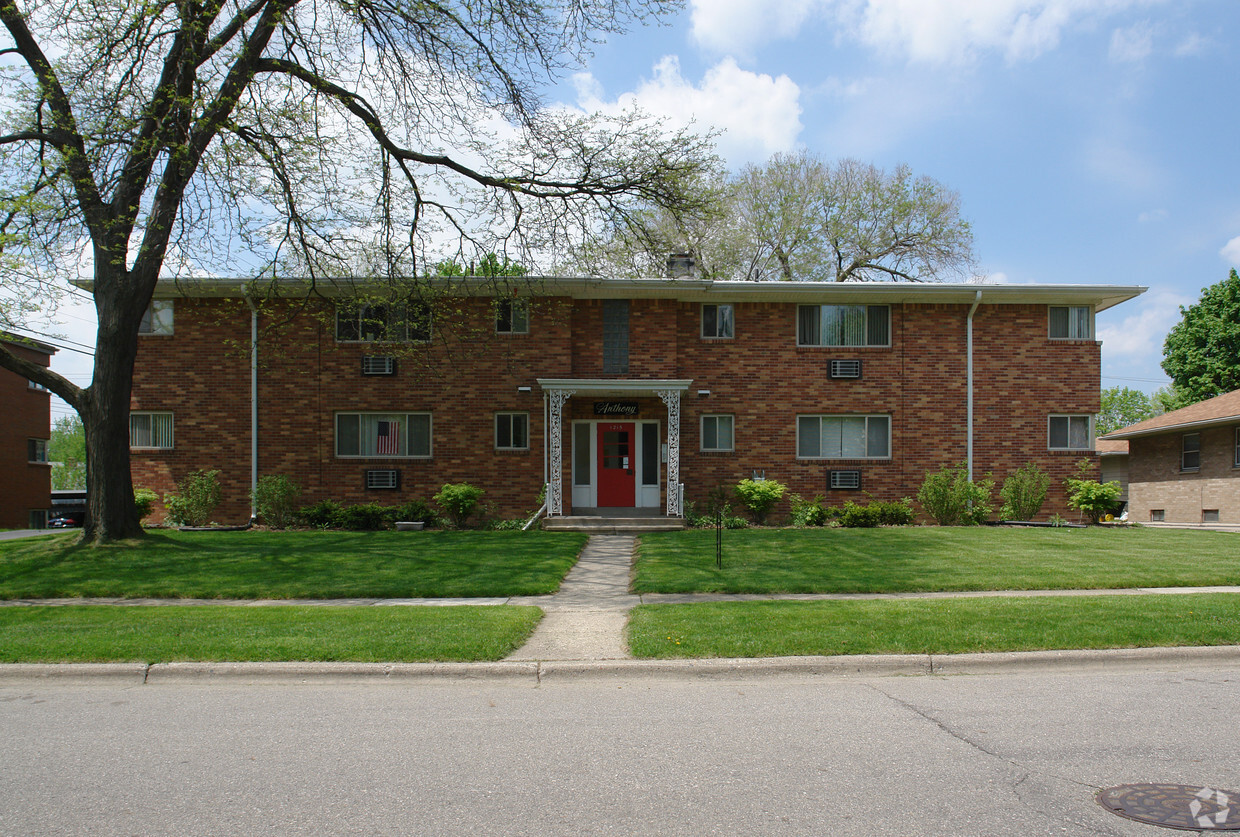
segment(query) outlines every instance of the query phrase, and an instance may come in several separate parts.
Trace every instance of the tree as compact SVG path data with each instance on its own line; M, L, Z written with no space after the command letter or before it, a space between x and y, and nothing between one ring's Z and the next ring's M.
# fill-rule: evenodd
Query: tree
M1233 267L1227 279L1204 289L1200 300L1195 305L1180 308L1182 320L1169 331L1164 346L1163 370L1171 377L1178 408L1223 394L1240 388L1240 277Z
M609 117L544 108L537 93L548 80L579 64L593 42L676 8L676 0L446 0L428 3L390 3L383 0L153 0L0 0L0 20L9 36L0 90L0 262L0 327L15 327L34 299L56 297L65 266L86 264L99 321L93 379L85 388L0 350L0 365L43 385L72 405L84 421L89 501L83 539L98 541L141 536L129 472L127 415L139 325L161 272L188 275L245 270L257 295L294 269L308 295L325 275L355 274L359 263L377 277L419 277L419 262L457 240L459 251L547 252L605 221L621 228L639 207L661 206L679 214L700 210L700 200L686 191L712 159L710 142L687 131L672 132L635 112Z
M1101 410L1096 418L1096 431L1098 435L1103 435L1119 429L1155 416L1163 412L1152 396L1138 390L1118 386L1103 389L1101 393Z
M624 228L601 245L589 244L575 252L576 264L591 272L657 275L668 252L690 252L702 276L740 280L934 281L950 275L969 276L973 263L971 226L959 216L959 195L926 176L915 177L906 165L889 172L848 158L833 165L806 151L777 154L761 166L749 165L733 176L714 171L718 186L700 182L698 188L714 197L705 213L677 214L654 208L644 214L639 225Z
M86 447L84 427L80 418L75 415L59 417L53 423L48 444L48 460L53 463L51 475L52 488L56 490L80 490L86 487Z

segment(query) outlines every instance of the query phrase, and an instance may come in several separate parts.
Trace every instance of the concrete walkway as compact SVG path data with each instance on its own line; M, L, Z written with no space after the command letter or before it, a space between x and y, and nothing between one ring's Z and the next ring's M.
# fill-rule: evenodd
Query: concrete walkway
M527 643L506 659L512 661L579 660L611 660L629 658L624 632L629 610L640 603L640 598L628 592L635 537L627 535L592 535L575 566L566 577L558 593L549 597L519 597L512 600L513 604L535 605L544 608L545 616Z

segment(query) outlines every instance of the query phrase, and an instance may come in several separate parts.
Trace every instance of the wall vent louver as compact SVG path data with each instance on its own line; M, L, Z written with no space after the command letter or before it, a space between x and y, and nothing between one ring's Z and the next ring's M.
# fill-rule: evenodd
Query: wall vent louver
M366 489L397 489L399 486L399 472L395 469L366 470Z
M861 360L853 360L831 359L829 366L829 377L834 379L847 378L861 378L862 374L862 364Z
M858 470L833 470L829 472L829 488L833 490L850 489L859 489L861 484L861 472Z
M362 357L362 374L368 376L390 376L395 374L396 363L394 357L388 356L379 356L367 355Z

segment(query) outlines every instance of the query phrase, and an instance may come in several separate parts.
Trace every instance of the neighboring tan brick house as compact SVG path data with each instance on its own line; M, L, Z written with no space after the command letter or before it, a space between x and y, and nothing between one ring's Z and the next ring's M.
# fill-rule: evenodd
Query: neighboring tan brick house
M0 369L0 407L5 419L0 424L0 528L45 528L50 504L50 466L48 462L47 449L50 432L50 395L47 390L8 370ZM26 338L0 332L0 341L15 355L44 367L49 366L51 357L57 351L54 347Z
M429 327L421 304L357 308L355 287L320 283L313 298L297 283L285 285L283 299L247 302L241 280L160 281L140 345L131 400L134 484L165 493L192 468L220 469L225 499L216 519L242 521L250 513L251 445L257 443L257 475L285 474L302 485L305 502L328 498L346 502L427 499L445 482L474 482L501 517L529 515L546 483L551 516L610 509L678 516L682 498L700 502L712 488L762 473L806 497L823 494L829 502L913 496L928 472L969 457L969 336L972 330L972 450L975 473L1001 479L1027 462L1036 462L1052 476L1052 492L1043 514L1068 513L1061 485L1083 457L1095 463L1091 417L1099 409L1100 355L1093 314L1140 294L1143 288L1114 286L749 282L546 278L517 280L499 291L492 280L457 280L440 286ZM257 434L251 434L251 386L257 389ZM252 327L260 335L254 371L249 352Z
M1128 479L1129 520L1137 522L1202 523L1240 524L1240 389L1121 429L1105 436L1109 440L1126 440L1129 447Z
M1095 449L1100 458L1101 475L1098 479L1102 482L1116 481L1120 484L1121 492L1117 499L1123 504L1127 504L1128 499L1129 471L1129 442L1122 440L1114 440L1103 437L1095 440Z

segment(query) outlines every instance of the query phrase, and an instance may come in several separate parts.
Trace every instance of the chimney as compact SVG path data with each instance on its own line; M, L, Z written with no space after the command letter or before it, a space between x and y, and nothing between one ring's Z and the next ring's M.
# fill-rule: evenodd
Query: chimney
M667 261L667 277L672 279L685 278L693 278L696 274L694 257L688 253L673 253L668 256Z

